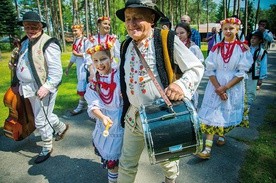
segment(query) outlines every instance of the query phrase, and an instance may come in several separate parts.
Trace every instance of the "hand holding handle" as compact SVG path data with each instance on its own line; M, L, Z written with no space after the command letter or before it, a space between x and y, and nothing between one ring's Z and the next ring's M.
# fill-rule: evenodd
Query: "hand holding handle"
M109 130L108 132L109 128L113 125L110 124L112 124L109 120L108 123L106 126L104 131L103 132L103 136L106 137L109 135Z

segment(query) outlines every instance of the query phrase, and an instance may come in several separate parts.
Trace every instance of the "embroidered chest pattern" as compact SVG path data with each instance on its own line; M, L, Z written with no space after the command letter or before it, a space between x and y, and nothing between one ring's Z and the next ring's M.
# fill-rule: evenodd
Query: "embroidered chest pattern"
M140 90L142 94L146 94L147 91L145 87L144 76L145 76L147 72L143 65L142 64L134 48L134 46L131 50L130 69L129 79L129 83L130 93L133 95L135 95L135 86L139 85L139 90ZM147 39L144 43L142 47L142 50L140 50L143 57L145 57L148 51L149 43L149 39Z

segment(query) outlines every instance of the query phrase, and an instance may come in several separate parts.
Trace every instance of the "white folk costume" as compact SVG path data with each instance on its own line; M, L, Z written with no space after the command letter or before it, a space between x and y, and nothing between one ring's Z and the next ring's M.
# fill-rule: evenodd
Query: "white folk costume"
M183 42L188 49L189 47L189 49L202 63L204 62L204 58L203 54L198 45L194 44L196 43L194 42L189 39L187 39L187 42ZM192 101L196 110L198 109L198 101L199 95L197 91L195 91L192 98Z
M216 94L214 85L209 81L206 88L202 104L198 114L202 123L202 132L209 134L213 134L224 135L226 131L225 128L232 127L239 125L242 121L243 114L244 110L244 98L245 90L244 79L226 91L228 98L226 101L221 100L220 96ZM253 59L250 51L245 48L243 44L239 40L232 43L223 42L219 43L213 47L209 55L205 61L206 67L205 76L215 76L221 86L225 85L235 77L241 77L246 78L247 76L246 72L250 69ZM221 129L216 131L217 128ZM208 127L214 127L210 129Z
M73 44L72 49L73 51L74 49L77 53L81 53L84 55L81 57L75 56L73 53L71 56L70 62L74 63L76 64L77 78L78 81L77 86L77 93L81 96L83 96L86 90L87 81L88 73L86 66L86 62L87 58L86 51L89 46L89 42L87 38L83 36L82 37L76 38L76 39Z
M23 98L28 98L31 104L33 111L35 119L35 125L41 135L41 138L44 143L42 151L48 153L52 151L52 146L53 130L57 133L62 132L66 129L66 125L60 121L57 115L53 113L54 106L57 94L57 90L62 78L61 51L59 45L54 42L50 43L43 53L43 48L45 44L50 38L47 34L42 34L41 36L32 41L28 39L22 42L21 48L19 52L19 58L18 63L16 69L16 74L19 81L19 93L25 97ZM43 87L47 88L50 92L46 97L41 100L37 97L36 93L39 88L39 81ZM31 59L34 64L38 76L37 80L30 64ZM30 46L32 47L32 51L29 50ZM28 54L32 53L32 55Z
M96 125L94 130L92 134L93 144L96 149L96 154L100 155L105 167L109 168L111 162L118 164L119 156L120 158L123 139L124 129L122 128L120 120L121 120L123 102L122 101L120 85L119 72L118 68L113 68L111 73L107 75L101 75L97 72L92 82L88 86L86 92L84 96L88 104L88 110L87 108L88 115L92 118L96 118ZM109 117L113 121L113 125L109 129L109 135L106 137L102 136L105 129L103 122L94 116L91 111L94 109L100 109L103 114ZM97 86L100 89L97 92Z
M133 42L130 42L125 53L125 61L121 60L120 71L125 71L125 75L123 79L121 79L121 87L126 86L122 90L123 96L127 96L130 104L124 118L125 126L125 133L124 142L119 169L122 173L120 178L120 172L119 177L120 182L134 182L135 176L137 169L139 159L143 149L144 149L144 138L142 124L139 114L139 109L141 105L148 105L153 103L156 99L161 98L160 94L154 83L148 74L134 48ZM186 98L191 99L201 80L204 71L204 67L200 61L195 56L180 40L172 31L173 37L167 36L173 39L168 42L173 43L173 60L179 67L182 72L181 77L177 80L173 82L180 86ZM162 51L161 40L159 43L155 40L160 40L160 29L155 29L149 37L139 43L138 48L149 66L154 75L154 76L163 88L167 87L164 82L167 75L165 68L162 64L164 60L161 55ZM179 161L167 161L160 164L160 165L163 170L166 177L170 179L175 179L179 173L178 167ZM164 69L164 72L160 72L159 68Z
M194 54L201 62L204 62L204 57L202 52L199 47L200 46L198 46L193 42L191 42L191 44L189 48Z

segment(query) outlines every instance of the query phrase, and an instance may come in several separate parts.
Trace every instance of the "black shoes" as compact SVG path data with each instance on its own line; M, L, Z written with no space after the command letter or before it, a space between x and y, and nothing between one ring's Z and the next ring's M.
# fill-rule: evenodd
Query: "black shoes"
M51 151L45 152L42 151L35 160L35 162L34 160L35 164L37 164L41 163L45 161L49 158L51 153L52 153L53 149L49 150Z
M55 141L59 141L63 139L66 132L69 128L69 124L66 124L66 128L65 129L61 134L57 134L55 140Z

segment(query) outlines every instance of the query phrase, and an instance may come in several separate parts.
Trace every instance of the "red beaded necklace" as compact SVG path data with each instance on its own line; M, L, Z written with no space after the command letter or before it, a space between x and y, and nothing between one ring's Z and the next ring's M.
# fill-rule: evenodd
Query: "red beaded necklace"
M82 46L82 42L83 38L82 36L81 39L78 44L79 45L76 44L77 40L78 39L75 40L73 44L73 48L72 49L76 51L78 54Z
M104 82L100 81L99 80L99 76L100 78L98 71L97 74L97 82L96 82L98 85L97 90L99 94L100 97L105 104L110 104L112 101L114 96L114 92L116 88L116 83L114 81L114 76L117 71L116 69L115 72L112 68L111 78L111 82L109 83ZM108 91L107 94L105 94L101 91L103 90L107 90Z
M98 33L98 44L101 44L100 35L100 33ZM105 44L108 42L109 38L109 34L107 34L106 37Z
M225 45L224 41L221 47L221 55L223 59L224 63L228 63L229 62L233 52L234 48L236 44L236 41L235 41L231 43L226 43ZM225 52L226 49L226 54Z

